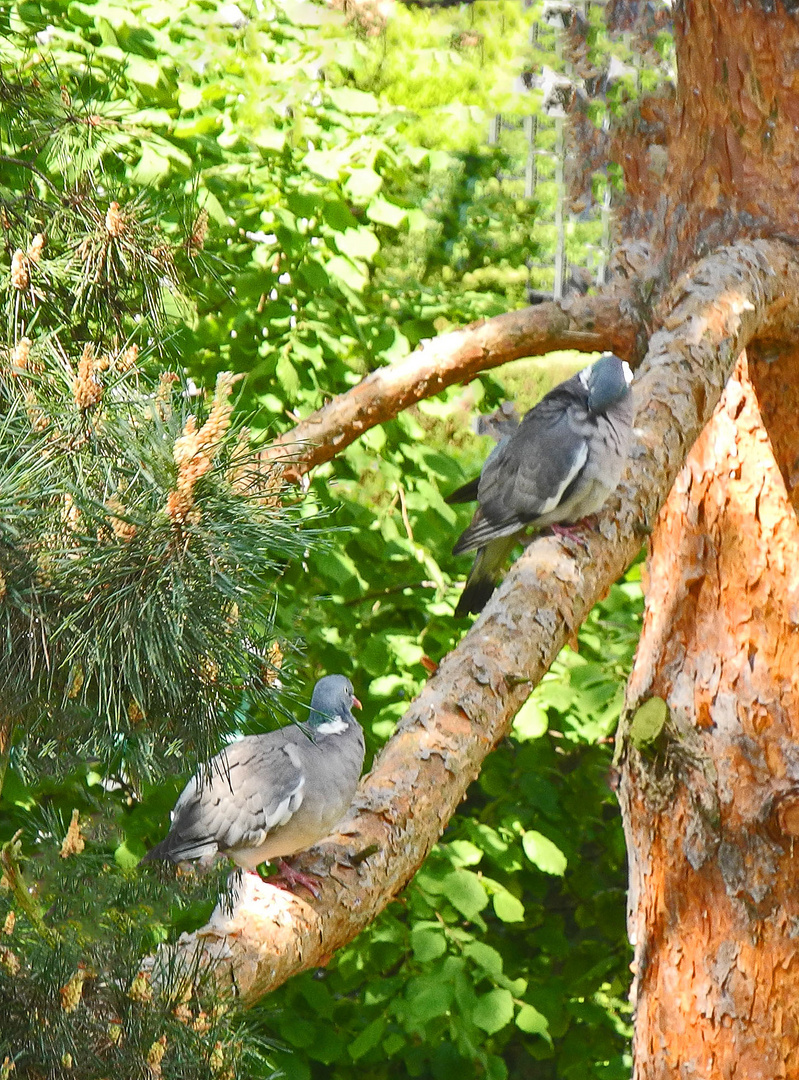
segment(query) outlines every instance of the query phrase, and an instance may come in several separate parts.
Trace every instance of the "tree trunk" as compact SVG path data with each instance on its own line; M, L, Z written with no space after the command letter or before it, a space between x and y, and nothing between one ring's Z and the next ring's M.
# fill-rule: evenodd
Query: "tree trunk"
M674 28L679 78L669 145L662 224L653 237L673 265L684 266L691 258L735 237L758 235L799 237L799 206L796 195L799 167L797 136L799 113L796 72L799 38L796 4L749 0L683 0L674 7Z
M634 706L656 695L669 705L664 729L649 748L627 748L620 791L630 856L630 936L635 948L635 1080L660 1080L680 1076L761 1080L799 1076L799 969L795 937L799 931L798 854L793 842L799 828L799 526L759 410L744 355L711 422L697 442L661 514L649 558L645 625L627 695Z
M644 628L628 693L630 739L623 745L620 795L630 860L629 927L635 949L633 998L636 1008L634 1055L636 1080L661 1080L677 1077L761 1080L799 1076L799 966L795 961L799 900L793 838L799 835L799 534L794 507L799 457L797 359L787 336L765 334L753 340L713 417L681 472L652 537L647 576ZM795 92L799 26L793 7L724 0L686 0L674 9L679 79L665 188L654 232L666 272L733 236L754 234L799 238L796 186L799 175L799 95ZM668 706L643 725L637 708L651 698L662 698Z

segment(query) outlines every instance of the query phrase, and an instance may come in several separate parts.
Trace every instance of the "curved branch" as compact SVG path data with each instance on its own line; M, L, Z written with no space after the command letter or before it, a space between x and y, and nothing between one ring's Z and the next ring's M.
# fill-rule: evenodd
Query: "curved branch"
M312 468L329 460L369 429L392 418L416 402L435 395L448 386L473 379L479 373L517 359L560 349L587 351L613 350L626 358L633 353L641 321L635 318L631 292L606 290L592 296L549 302L500 315L427 341L405 359L373 372L353 388L338 396L263 449L260 456L262 466L278 461L285 462L285 479L295 481Z
M556 538L539 538L517 561L479 619L422 690L359 787L353 814L339 833L296 860L306 873L327 869L320 899L312 903L258 882L240 900L229 919L218 911L207 926L161 954L165 962L209 967L222 981L231 980L246 1000L253 1001L302 970L325 963L331 953L353 939L407 885L455 811L489 751L507 734L514 714L596 602L634 559L690 448L710 416L739 352L755 335L781 336L786 327L799 325L799 263L787 245L758 241L733 245L701 261L675 286L661 330L654 334L635 385L638 429L627 474L583 551L574 551Z

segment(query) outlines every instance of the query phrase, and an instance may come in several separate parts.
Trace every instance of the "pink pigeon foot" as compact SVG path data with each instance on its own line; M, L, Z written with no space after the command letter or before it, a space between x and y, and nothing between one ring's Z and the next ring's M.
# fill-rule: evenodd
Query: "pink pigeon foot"
M320 894L320 889L316 880L308 875L294 869L281 859L275 861L279 871L278 877L269 879L270 883L291 892L296 885L302 885L317 899Z
M578 532L586 527L593 528L596 524L596 518L593 516L588 516L570 525L553 524L549 527L554 535L565 538L576 544L584 550L588 549L587 540Z

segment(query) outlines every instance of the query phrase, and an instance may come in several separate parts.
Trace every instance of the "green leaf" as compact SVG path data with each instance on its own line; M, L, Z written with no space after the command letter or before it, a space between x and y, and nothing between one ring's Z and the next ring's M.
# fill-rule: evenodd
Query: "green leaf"
M407 217L407 211L390 202L381 196L377 196L369 205L366 212L368 218L373 222L395 228L399 228L405 221Z
M442 892L446 897L467 919L471 919L487 906L489 898L484 887L475 874L465 869L455 869L442 880Z
M320 151L312 150L305 155L304 164L308 169L327 180L338 180L342 165L341 156L338 151Z
M494 981L503 974L503 959L497 950L483 942L476 941L471 943L464 948L464 954L471 959L488 974Z
M567 860L565 856L555 844L541 833L533 830L524 833L522 840L523 849L529 860L545 873L557 876L563 876L567 866Z
M523 903L507 890L501 890L494 892L492 897L492 901L495 913L500 920L510 923L523 921L525 912Z
M419 981L422 986L419 992L412 995L409 1005L412 1014L417 1020L424 1023L446 1013L451 1006L453 995L453 987L449 982L428 978Z
M646 700L635 712L630 727L630 739L636 747L640 749L645 746L654 743L660 735L668 716L668 707L666 701L659 697L653 696Z
M340 87L328 91L328 95L333 103L340 111L351 114L372 115L380 111L380 104L372 94L348 87Z
M325 269L329 276L356 292L362 292L368 283L368 275L355 266L349 259L342 256L334 256L327 263Z
M497 988L479 997L472 1013L472 1020L476 1026L481 1028L491 1035L497 1033L512 1020L514 1009L513 998L509 990Z
M383 182L382 177L371 168L360 168L352 171L345 184L345 190L350 198L357 203L365 203L372 199L381 187Z
M380 244L377 238L371 230L363 228L347 228L344 232L336 235L335 239L336 245L341 253L354 259L361 258L367 261L371 261L380 249Z
M124 869L130 869L138 864L146 852L146 847L142 842L131 840L132 841L124 840L115 850L114 855L114 859L117 865Z
M411 944L415 959L423 963L436 959L446 952L446 940L443 930L440 926L416 926L411 932Z
M369 1024L349 1045L349 1055L355 1062L362 1057L380 1041L386 1026L386 1020L385 1016L380 1016Z
M525 1003L520 1007L516 1017L516 1024L518 1028L526 1033L539 1035L552 1045L547 1018L530 1004Z
M453 840L446 847L446 851L450 854L456 864L462 866L470 866L479 864L483 857L484 852L478 846L467 840Z
M513 723L513 732L519 741L524 741L541 737L548 729L548 721L547 714L534 695L530 696L515 716Z

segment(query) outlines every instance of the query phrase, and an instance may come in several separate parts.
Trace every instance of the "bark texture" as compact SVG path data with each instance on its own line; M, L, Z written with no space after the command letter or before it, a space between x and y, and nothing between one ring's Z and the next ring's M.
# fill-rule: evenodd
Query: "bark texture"
M755 0L686 0L674 5L674 28L679 78L668 147L668 164L662 196L661 224L653 238L674 265L682 266L698 251L705 251L738 235L799 236L799 204L795 196L799 181L797 63L799 52L799 21L794 3L768 3Z
M788 319L784 327L761 327L718 409L681 472L651 540L644 628L628 693L631 739L624 752L620 793L630 860L629 926L634 948L634 1079L745 1080L799 1077L799 974L796 945L799 910L793 837L799 834L798 539L795 512L799 457L797 356ZM662 198L649 235L667 268L685 266L695 253L747 234L799 239L799 212L794 192L799 174L799 85L796 80L799 22L794 4L723 0L683 0L674 7L678 83ZM653 697L666 703L661 733L638 726L638 707ZM782 304L796 306L794 286L786 280ZM668 326L668 298L659 308Z
M641 341L642 323L629 291L621 289L588 296L550 302L504 314L425 342L406 359L371 373L352 389L340 395L265 448L261 454L261 465L282 462L286 481L296 481L310 469L329 460L371 428L394 417L409 406L434 395L452 384L469 382L481 372L520 358L539 355L559 349L576 349L584 352L610 350L626 358L634 358Z
M368 924L409 881L455 811L488 752L507 733L514 714L593 605L635 557L689 449L708 420L737 355L757 331L769 326L776 335L786 318L799 325L797 306L781 302L787 287L799 296L799 269L785 245L762 243L736 245L699 265L676 286L668 325L654 337L636 385L638 432L627 473L584 552L554 538L541 538L519 559L478 620L409 709L358 790L355 813L342 832L294 862L303 871L328 870L321 897L312 904L268 887L249 890L231 917L218 914L208 926L160 953L160 961L213 966L220 979L232 981L245 999L253 1001L297 972L321 963Z
M796 992L799 897L796 887L799 860L799 680L799 525L757 402L744 355L713 418L692 451L662 512L652 544L644 629L628 694L633 705L655 695L667 701L668 716L662 735L648 752L628 749L621 788L631 867L630 936L635 948L636 1078L654 1080L686 1076L772 1080L799 1076L799 997Z

